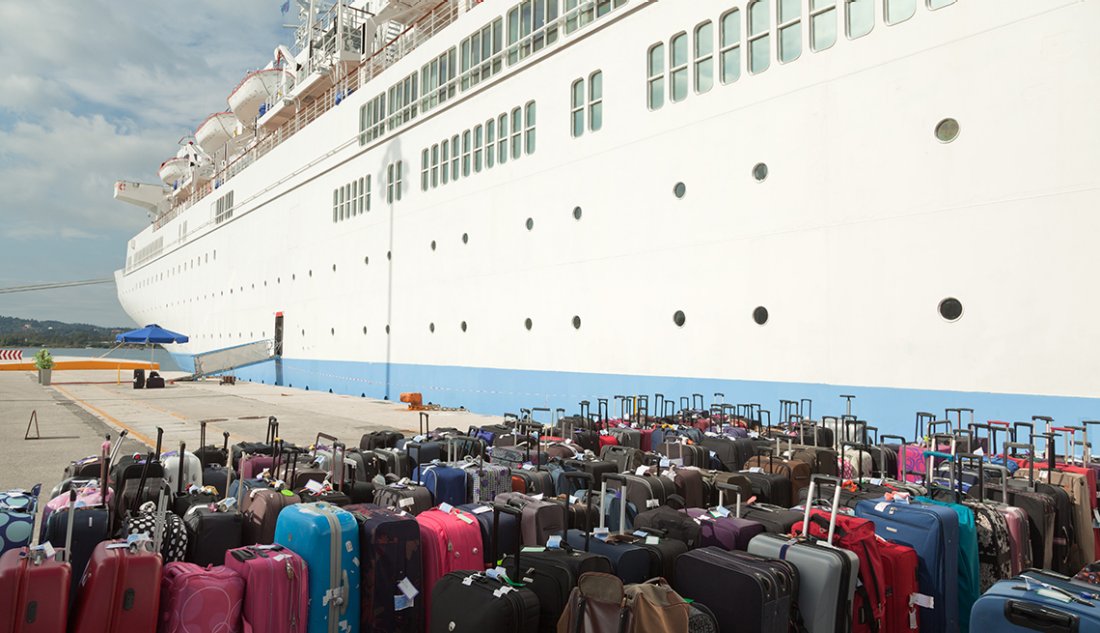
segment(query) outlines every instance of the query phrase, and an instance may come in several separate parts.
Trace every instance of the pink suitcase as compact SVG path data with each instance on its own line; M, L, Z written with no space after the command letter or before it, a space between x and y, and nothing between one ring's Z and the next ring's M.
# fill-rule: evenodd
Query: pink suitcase
M460 570L481 570L485 568L480 524L472 514L456 509L446 512L439 509L432 509L415 516L420 527L422 558L424 568L422 593L424 597L425 613L430 615L432 589L437 581L449 572ZM425 621L425 629L430 630L430 623Z
M162 570L161 554L154 552L152 540L140 540L129 545L126 541L106 541L96 546L82 579L70 629L72 633L127 633L139 631L155 632L158 618Z
M212 567L207 569L191 563L173 562L164 566L161 594L160 617L158 633L240 633L242 629L242 606L244 595L244 579L233 570L223 566Z
M1002 505L996 507L1005 518L1009 531L1011 574L1015 576L1032 567L1033 563L1029 533L1029 527L1027 515L1021 508Z
M277 544L245 547L227 551L224 566L238 575L243 580L244 596L242 614L242 630L246 633L303 633L308 622L309 591L308 570L303 558Z
M57 557L47 557L42 549L19 548L7 551L0 558L0 633L65 633L67 625L71 571L69 563L60 561Z

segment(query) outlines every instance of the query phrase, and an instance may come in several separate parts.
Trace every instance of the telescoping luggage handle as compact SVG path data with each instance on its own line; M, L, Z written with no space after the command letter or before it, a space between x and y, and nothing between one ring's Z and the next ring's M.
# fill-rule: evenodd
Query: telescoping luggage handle
M590 515L591 505L591 499L593 494L594 476L590 473L582 471L562 472L566 481L575 479L580 480L585 483L584 487L585 493L585 524L584 529L585 535L584 550L589 552L590 536L593 528ZM565 544L568 530L567 523L563 525L562 536L562 543ZM602 497L601 501L600 511L601 517L603 512Z
M839 478L821 474L813 474L810 479L809 487L804 511L802 535L804 539L809 538L809 527L813 502L816 498L816 486L818 481L832 482L834 486L834 493L832 502L826 543L831 546L835 534L841 490L844 482Z
M178 472L177 486L176 495L182 495L184 490L183 479L184 481L185 467L185 459L186 443L182 440L179 446L178 459L179 463Z
M519 582L522 577L520 562L520 555L522 548L522 509L503 503L494 502L492 506L493 510L493 532L492 537L493 559L494 563L499 565L502 559L499 547L500 514L503 513L511 515L516 518L516 547L513 553L515 565L514 570L514 581Z
M626 513L628 486L628 481L625 475L620 473L611 473L603 475L601 487L601 508L600 512L601 516L601 528L605 527L603 520L605 511L604 502L606 499L607 481L619 481L620 485L618 493L620 497L619 522L619 534L624 534L626 531Z
M740 487L728 483L720 482L715 484L718 491L718 507L724 507L724 494L726 490L733 492L736 496L735 517L740 519L741 515L742 495Z

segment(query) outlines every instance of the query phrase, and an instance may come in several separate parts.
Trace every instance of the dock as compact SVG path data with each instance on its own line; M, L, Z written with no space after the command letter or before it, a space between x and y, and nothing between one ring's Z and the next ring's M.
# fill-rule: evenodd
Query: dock
M220 381L172 382L189 374L181 372L162 372L168 383L164 389L134 389L128 380L118 383L115 369L54 372L52 386L38 385L35 371L0 371L0 489L27 488L42 482L44 498L61 479L66 465L74 459L98 453L105 433L116 439L123 428L129 433L123 452L146 452L155 441L158 427L164 428L163 451L178 449L181 440L191 449L199 446L200 421L207 420L207 443L221 445L224 431L230 432L229 445L242 441L263 441L269 415L278 418L281 438L300 445L310 445L319 431L337 437L356 448L362 435L373 430L396 429L410 436L417 433L419 414L400 403L246 382L220 385ZM471 425L489 423L500 418L461 411L429 411L431 427L454 427L465 429ZM41 439L23 439L33 411L36 416Z

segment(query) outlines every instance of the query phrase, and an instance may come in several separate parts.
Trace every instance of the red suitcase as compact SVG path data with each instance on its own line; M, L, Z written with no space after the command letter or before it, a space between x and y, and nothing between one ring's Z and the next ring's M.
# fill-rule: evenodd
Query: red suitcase
M157 627L162 576L162 561L151 540L132 538L134 542L114 541L100 543L94 551L81 582L72 623L72 633L128 633L140 631L154 632Z
M886 620L884 633L910 633L919 631L919 608L913 601L919 593L918 578L919 561L915 550L906 546L890 542L878 537L878 547L882 563L886 587Z
M42 548L21 548L7 551L0 558L0 633L64 633L67 623L71 569L69 563L60 561L55 557L48 557Z

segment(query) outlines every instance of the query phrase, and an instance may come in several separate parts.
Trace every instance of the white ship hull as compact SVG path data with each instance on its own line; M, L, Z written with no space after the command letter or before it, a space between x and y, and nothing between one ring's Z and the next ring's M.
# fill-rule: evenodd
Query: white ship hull
M137 323L158 323L191 336L180 357L272 337L276 312L286 319L282 360L235 371L244 378L351 394L395 398L402 391L421 391L429 401L494 413L526 406L576 407L576 401L625 393L724 393L727 402L755 402L775 410L779 398L813 397L817 413L843 412L839 393L857 394L853 411L883 428L910 434L913 411L970 405L980 418L1022 419L1044 413L1063 421L1095 417L1100 384L1100 331L1088 279L1095 267L1094 236L1100 233L1100 120L1094 115L1100 1L965 0L933 11L920 4L911 20L888 26L879 15L872 33L813 53L804 27L801 58L779 64L773 18L770 69L751 75L742 52L740 79L672 104L650 112L646 98L646 50L721 14L745 2L632 1L553 46L364 146L356 142L361 105L512 6L508 0L486 0L424 45L174 219L133 239L129 255L163 237L161 254L117 273L119 301ZM532 101L538 103L535 153L422 192L421 150ZM571 137L570 85L600 69L604 86L602 130ZM371 211L333 223L333 190L370 174ZM404 160L402 200L386 203L387 165ZM232 218L216 225L214 202L231 189L236 199ZM933 128L949 116L962 128L953 143L937 141ZM936 309L949 296L962 301L963 317L948 323ZM752 176L757 162L769 167L765 182ZM753 322L757 306L768 308L767 324Z

